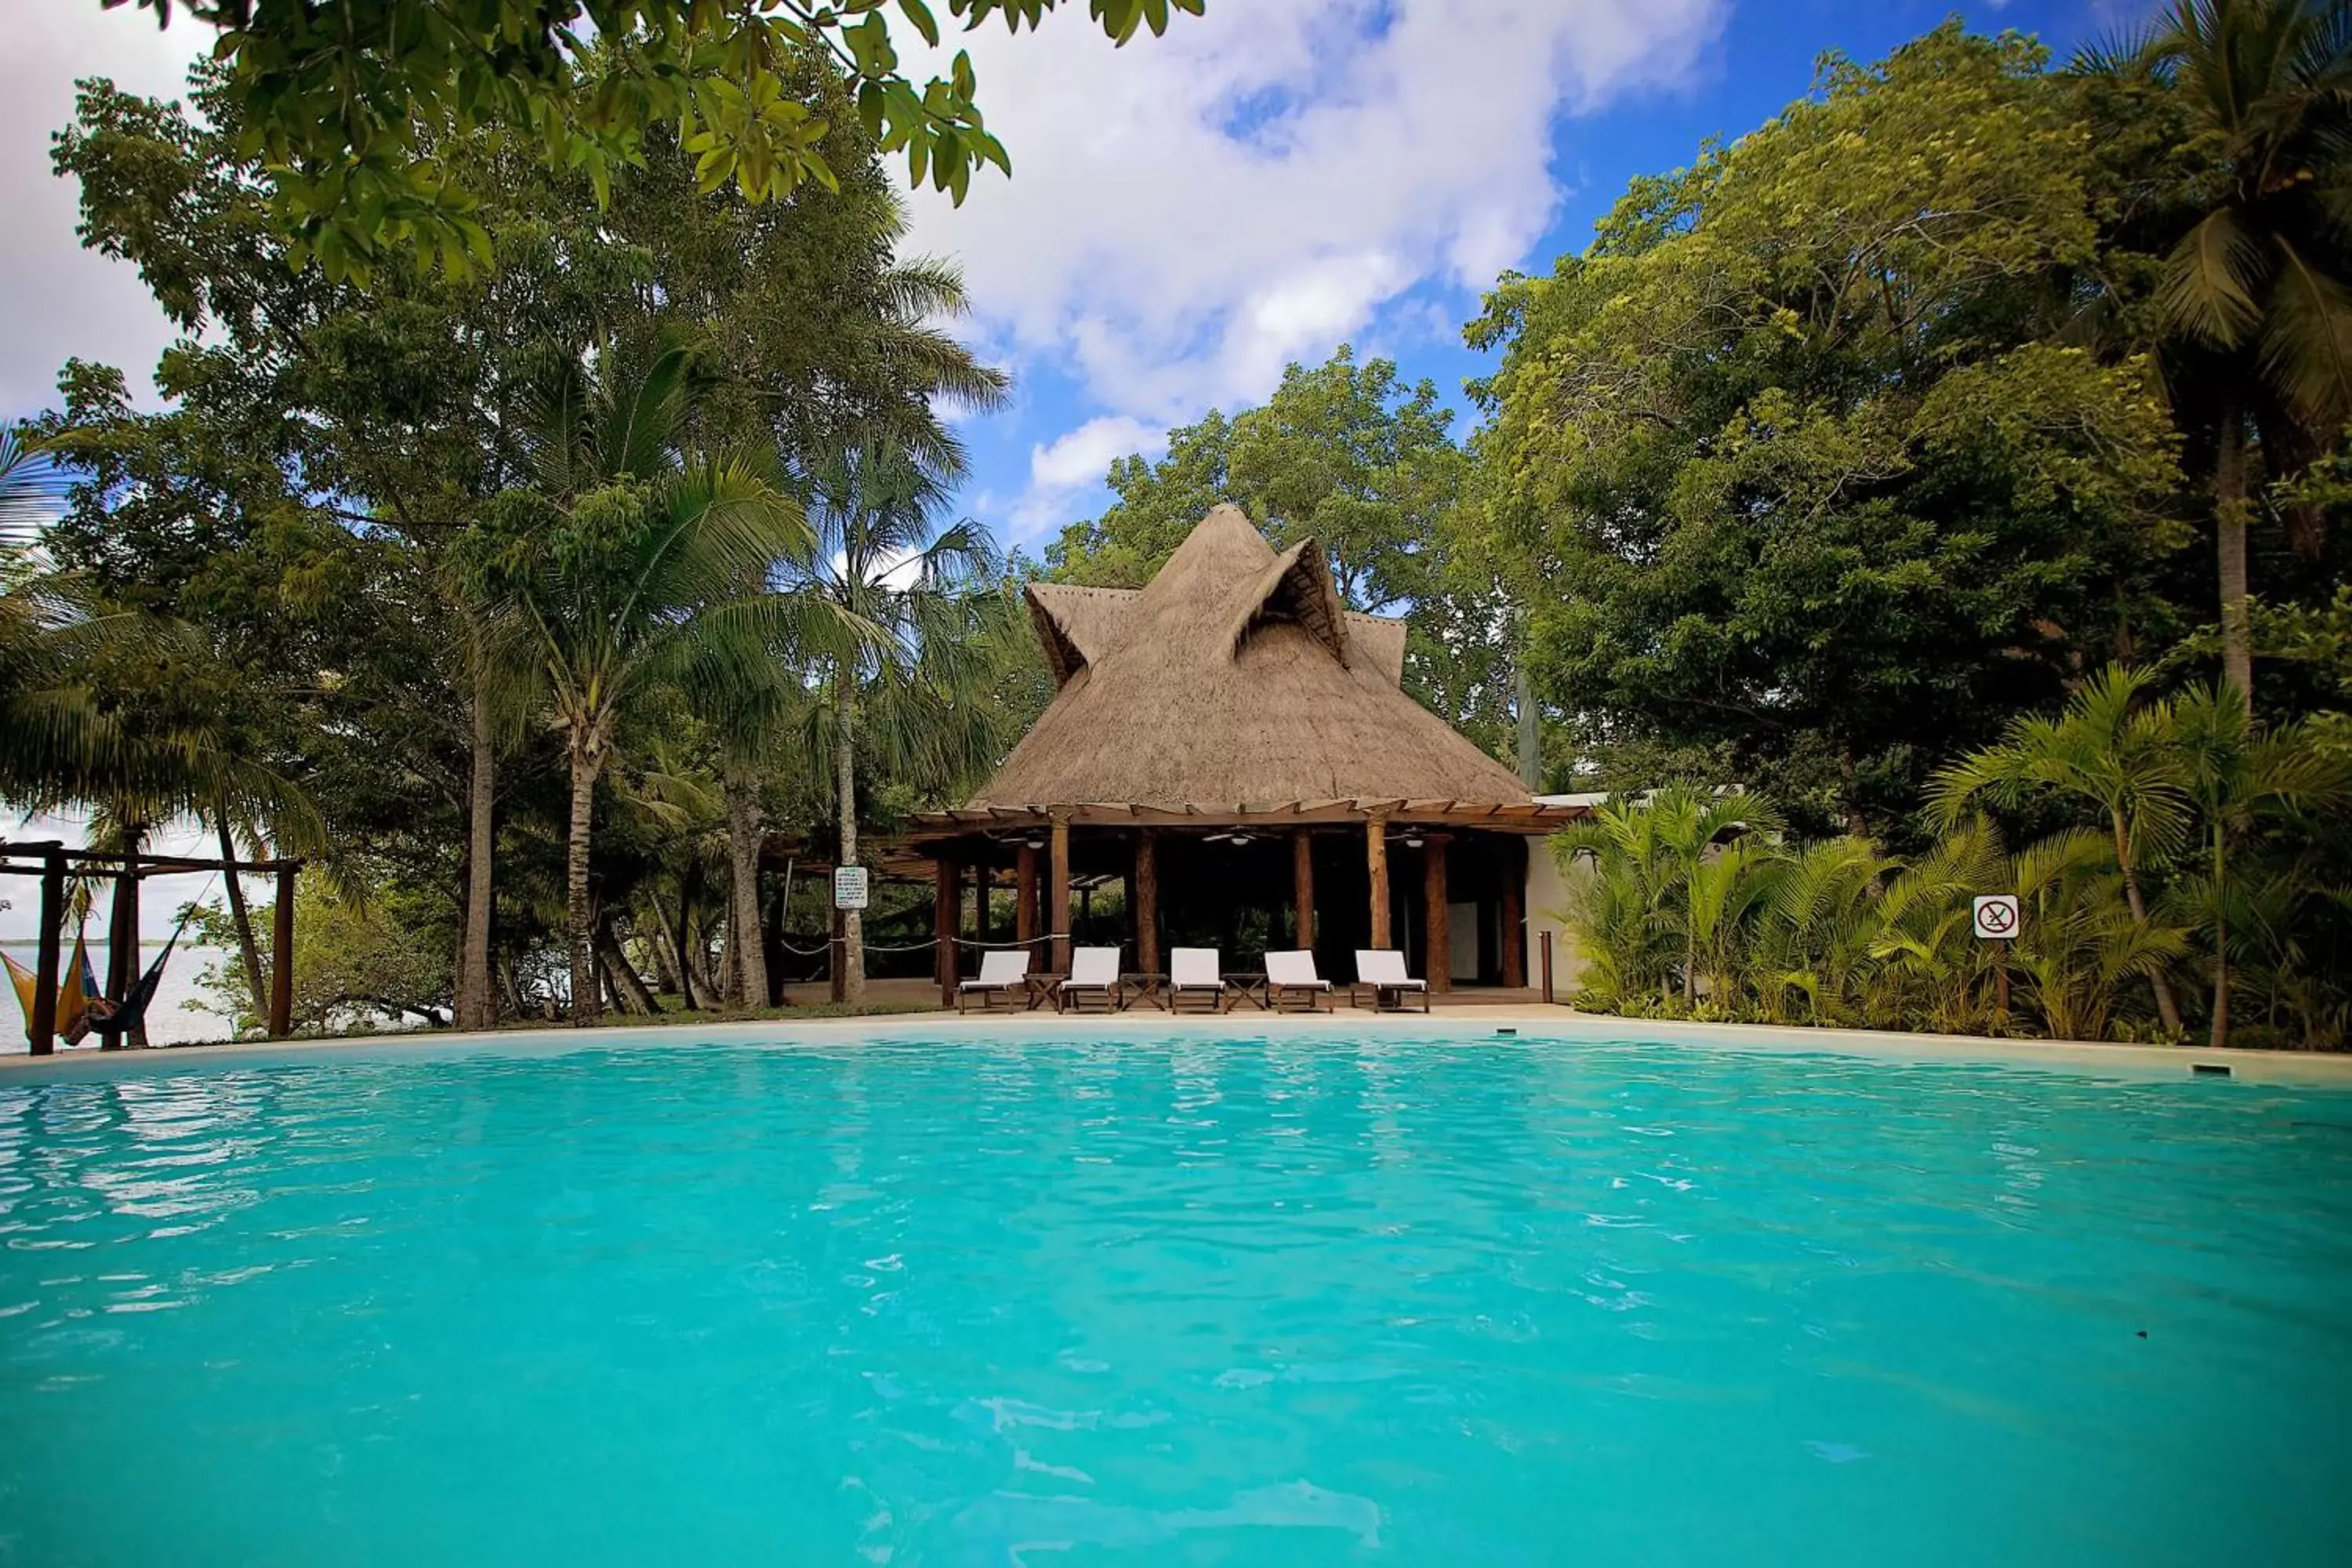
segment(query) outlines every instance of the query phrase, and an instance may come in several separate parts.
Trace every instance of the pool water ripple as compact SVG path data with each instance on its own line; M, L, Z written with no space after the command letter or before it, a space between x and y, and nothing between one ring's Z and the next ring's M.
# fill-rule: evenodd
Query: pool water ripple
M2327 1563L2352 1561L2352 1523L2336 1465L2352 1398L2352 1094L1642 1046L1323 1039L597 1048L326 1059L0 1084L0 1563Z

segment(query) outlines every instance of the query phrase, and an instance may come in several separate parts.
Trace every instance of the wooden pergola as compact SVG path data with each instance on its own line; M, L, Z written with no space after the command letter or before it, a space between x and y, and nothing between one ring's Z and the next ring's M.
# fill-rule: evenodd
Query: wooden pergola
M961 975L956 942L965 874L1011 857L1016 894L1015 942L1034 952L1042 969L1067 973L1072 942L1072 888L1083 874L1118 876L1125 885L1130 939L1141 973L1162 971L1160 913L1163 858L1175 850L1199 854L1213 845L1286 838L1290 849L1290 910L1296 940L1311 948L1317 930L1317 847L1335 837L1360 837L1368 900L1362 913L1370 948L1391 948L1399 894L1392 875L1391 842L1402 840L1420 859L1423 957L1432 991L1450 991L1454 942L1450 885L1456 845L1485 847L1500 903L1500 984L1514 988L1527 984L1523 898L1527 838L1548 835L1587 813L1578 805L1402 799L1298 801L1273 807L1172 808L1102 804L1052 807L976 806L919 815L898 844L930 859L934 874L939 984L950 1001Z
M283 1038L291 1034L292 961L296 878L305 862L295 858L242 860L70 849L58 841L0 844L0 874L40 879L40 912L37 942L36 989L27 1038L33 1056L54 1053L61 973L66 881L74 869L112 877L117 888L115 919L127 919L134 935L129 944L117 944L106 989L118 997L136 977L130 955L135 953L139 881L150 876L196 873L275 875L277 889L272 937L272 971L268 1023L269 1038Z

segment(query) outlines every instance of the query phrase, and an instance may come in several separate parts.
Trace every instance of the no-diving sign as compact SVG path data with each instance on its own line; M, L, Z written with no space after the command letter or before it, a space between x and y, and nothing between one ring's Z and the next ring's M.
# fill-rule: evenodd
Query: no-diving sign
M1979 938L2007 941L2016 935L2020 921L2020 907L2017 896L2005 894L1977 897L1973 900L1974 931Z

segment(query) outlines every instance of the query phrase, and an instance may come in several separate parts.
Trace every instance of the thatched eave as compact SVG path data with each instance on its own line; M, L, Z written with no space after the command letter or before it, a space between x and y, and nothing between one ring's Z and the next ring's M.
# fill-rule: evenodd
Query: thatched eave
M1237 656L1253 630L1277 620L1299 624L1344 667L1349 663L1349 643L1340 604L1327 559L1318 542L1311 537L1299 541L1265 568L1240 600L1226 638L1228 656Z

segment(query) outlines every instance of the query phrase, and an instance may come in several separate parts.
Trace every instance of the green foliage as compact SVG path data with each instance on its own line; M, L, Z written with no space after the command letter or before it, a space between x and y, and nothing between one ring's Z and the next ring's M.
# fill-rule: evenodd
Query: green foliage
M1721 754L1731 774L1769 790L1805 826L1866 825L1900 837L1927 773L1951 746L1987 736L1987 718L2052 701L2085 654L2101 654L2152 618L2155 565L2183 539L2166 508L2178 479L2169 425L2143 362L2107 362L2049 341L2048 279L2092 259L2088 133L2030 42L1972 37L1948 25L1870 68L1832 58L1817 97L1671 177L1636 182L1585 255L1564 258L1549 279L1506 279L1469 337L1506 352L1480 394L1494 416L1473 445L1486 476L1483 530L1531 614L1536 672L1552 708L1575 716L1596 762L1627 743Z
M322 878L304 878L297 884L292 1015L298 1031L333 1033L386 1016L409 1023L446 1024L452 1004L453 973L444 910L394 883L381 883L347 893ZM264 1028L236 957L239 939L229 914L215 904L197 908L189 930L205 946L221 949L229 956L205 968L199 982L217 1010L232 1016L238 1037L255 1036ZM274 919L274 904L261 904L253 910L254 922L266 931Z
M1564 916L1586 962L1580 1005L1785 1023L1977 1031L2030 1025L2053 1038L2185 1038L2173 988L2188 984L2215 1047L2227 1043L2240 969L2252 969L2263 1039L2326 1047L2340 1042L2347 998L2342 977L2310 965L2340 902L2300 847L2316 819L2352 795L2352 772L2301 726L2258 730L2226 687L2162 695L2146 677L2115 668L2086 685L2059 719L2021 718L2003 740L1942 770L1932 789L1943 833L1917 858L1896 858L1858 836L1785 844L1759 802L1684 784L1602 804L1591 819L1552 841L1571 892ZM2012 855L1980 805L2011 809L2054 804L2061 825ZM2017 895L2023 918L2013 940L1990 943L1972 935L1971 900L1993 892ZM2002 969L2013 979L2014 1019L1998 1016L1994 981Z
M362 284L396 255L433 256L452 273L493 265L497 246L479 215L482 189L453 150L491 130L555 168L581 173L602 204L623 170L643 163L648 128L670 123L704 193L731 185L752 202L782 198L809 181L832 189L841 177L824 143L841 106L807 93L802 65L814 57L854 82L854 116L882 152L907 153L910 177L962 199L982 163L1012 172L1006 149L985 129L968 53L919 88L899 69L891 11L931 46L940 42L940 23L923 0L758 0L757 5L685 0L322 0L294 5L256 0L101 0L108 8L132 3L166 23L176 13L220 30L213 58L226 65L225 94L241 127L236 152L266 168L274 220L331 279ZM1088 0L1089 16L1121 46L1145 26L1159 36L1175 11L1199 16L1203 0ZM1057 0L946 0L947 16L970 30L998 16L1011 31L1038 26Z

